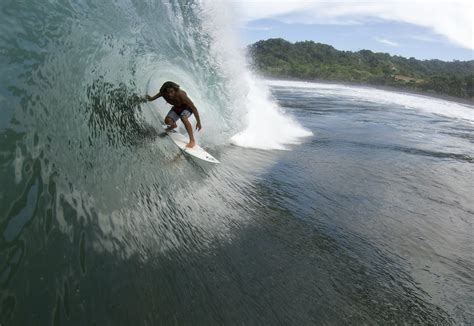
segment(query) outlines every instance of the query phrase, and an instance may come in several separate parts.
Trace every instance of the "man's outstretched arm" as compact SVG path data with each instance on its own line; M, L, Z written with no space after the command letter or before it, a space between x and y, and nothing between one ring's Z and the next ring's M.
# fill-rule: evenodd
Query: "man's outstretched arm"
M152 96L146 95L145 98L147 101L153 101L157 99L162 96L160 92L159 92L154 96Z

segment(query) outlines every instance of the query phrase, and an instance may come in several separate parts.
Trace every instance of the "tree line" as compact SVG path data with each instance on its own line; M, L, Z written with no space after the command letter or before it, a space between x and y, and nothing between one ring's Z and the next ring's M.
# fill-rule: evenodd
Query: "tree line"
M265 76L281 78L294 78L306 80L318 80L339 81L388 86L447 95L474 100L474 60L445 62L440 60L420 60L382 53L375 53L369 50L363 50L356 52L338 50L330 45L308 41L292 43L282 39L269 39L256 42L248 47L248 52L251 57L254 67Z

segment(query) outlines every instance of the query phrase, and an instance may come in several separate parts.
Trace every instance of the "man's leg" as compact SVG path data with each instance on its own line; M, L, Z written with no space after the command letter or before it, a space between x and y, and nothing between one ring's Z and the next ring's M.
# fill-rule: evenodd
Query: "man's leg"
M166 129L166 131L169 131L177 127L177 125L173 119L171 117L167 116L165 119L165 124L169 126Z
M188 117L184 116L180 118L181 119L188 133L190 140L186 147L187 147L191 148L195 146L195 140L193 134L192 126L188 119Z

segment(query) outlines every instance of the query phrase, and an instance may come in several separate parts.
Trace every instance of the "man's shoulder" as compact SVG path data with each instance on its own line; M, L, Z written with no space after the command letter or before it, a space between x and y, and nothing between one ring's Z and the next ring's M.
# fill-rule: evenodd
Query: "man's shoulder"
M188 99L187 93L184 90L180 90L178 93L178 97L181 102L189 100Z

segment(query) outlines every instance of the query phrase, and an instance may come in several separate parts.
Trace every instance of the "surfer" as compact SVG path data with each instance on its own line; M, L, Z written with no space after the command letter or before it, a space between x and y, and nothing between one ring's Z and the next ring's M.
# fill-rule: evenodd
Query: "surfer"
M186 147L191 148L195 146L195 141L191 124L188 118L194 113L197 122L196 125L196 130L201 130L201 124L199 114L194 104L184 90L180 89L179 85L171 81L166 81L161 87L158 93L153 96L146 95L145 98L148 101L153 101L162 96L168 104L174 105L168 113L165 119L165 124L168 126L165 131L169 131L177 127L176 120L181 119L189 135L189 142Z

